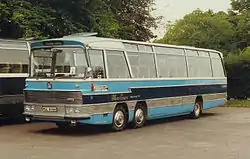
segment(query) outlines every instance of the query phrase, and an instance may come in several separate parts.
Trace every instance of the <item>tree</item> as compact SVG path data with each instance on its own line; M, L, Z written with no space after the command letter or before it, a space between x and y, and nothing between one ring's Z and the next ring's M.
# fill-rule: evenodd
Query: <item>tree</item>
M250 0L231 0L231 4L233 12L234 11L238 11L239 13L242 12L249 10L250 10Z
M157 22L162 18L160 17L153 17L150 13L154 10L153 6L154 4L154 0L110 0L109 3L116 20L117 20L119 25L118 36L119 37L123 39L136 40L143 41L147 41L155 37L155 36L151 30L151 28L157 28Z
M191 13L186 15L183 19L177 20L176 22L168 24L167 28L167 32L164 37L156 42L180 45L188 45L198 47L214 49L219 50L223 52L229 52L235 50L235 46L232 44L234 31L232 24L228 20L228 16L226 13L222 12L215 13L211 10L204 12L200 10L196 10Z
M31 2L35 2L45 8L52 8L56 14L54 15L57 20L58 26L65 26L57 29L63 32L67 27L71 26L68 33L62 33L65 35L82 31L87 32L98 32L99 36L112 37L117 33L118 29L118 25L116 20L110 8L106 3L106 1L102 0L72 0L68 1L54 0L28 0Z
M249 98L250 96L250 47L247 47L249 48L245 48L239 55L231 54L229 54L225 59L226 68L227 72L228 84L228 96L232 98L241 99Z
M134 0L136 1L128 0L82 0L27 0L2 0L0 3L0 37L9 38L16 38L33 36L37 38L48 38L59 37L79 32L98 32L98 36L119 38L145 41L148 40L154 36L151 30L152 27L156 27L156 22L157 18L153 18L151 15L153 0Z
M2 8L0 13L2 13L4 9L4 16L0 16L1 20L0 28L1 28L0 36L4 38L19 38L34 37L38 39L48 38L52 37L56 37L68 34L75 31L76 32L82 30L82 26L78 26L78 24L74 24L69 20L57 13L53 8L49 7L44 7L39 3L35 1L21 0L6 0L1 3ZM13 25L15 27L9 27Z
M230 21L233 25L234 26L235 34L234 36L236 47L240 49L238 50L242 50L245 48L250 45L250 0L232 0L231 3L232 7L230 11L229 12Z

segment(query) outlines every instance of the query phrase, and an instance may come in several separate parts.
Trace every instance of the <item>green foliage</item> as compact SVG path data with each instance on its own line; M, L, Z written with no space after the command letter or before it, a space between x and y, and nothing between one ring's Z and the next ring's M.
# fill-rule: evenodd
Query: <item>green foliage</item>
M227 102L225 106L230 107L236 107L245 108L249 108L250 106L250 100L231 100L227 101Z
M235 33L234 38L237 48L239 48L241 50L248 46L250 46L250 1L248 0L232 0L232 7L230 11L229 10L229 15L230 21L234 26Z
M248 97L250 97L250 47L246 48L238 55L232 54L226 57L226 67L228 79L228 95L229 97L233 97L237 99L244 99Z
M109 37L113 37L127 39L141 40L145 41L153 37L153 34L150 29L156 26L156 18L153 18L150 13L153 4L153 0L140 0L136 1L114 0L39 0L2 0L0 3L0 38L15 38L28 37L45 38L58 37L79 32L98 32L98 36Z
M241 62L242 61L249 61L250 63L250 47L248 47L246 48L238 54L230 53L225 57L225 64L228 65L229 65Z
M207 48L218 50L224 53L225 59L224 57L225 64L228 80L228 95L231 97L243 99L243 98L250 97L250 32L250 0L231 0L232 8L227 12L229 13L221 12L215 13L210 10L204 12L200 10L196 10L191 13L184 16L184 18L168 24L166 28L167 32L163 38L155 41L155 42L162 43L182 45L186 45L198 47Z
M243 12L247 10L250 10L250 0L231 0L231 4L232 8L234 11Z
M124 39L135 40L145 41L149 41L150 39L155 37L152 32L150 28L157 28L156 22L162 18L160 17L156 17L156 18L151 16L151 12L155 9L151 7L154 5L154 0L123 0L110 0L109 3L115 16L116 21L117 20L120 27L118 33L118 37L120 37Z
M182 45L186 45L205 48L209 48L219 50L225 52L235 50L234 45L230 42L233 40L233 36L234 32L232 24L228 20L228 15L223 12L214 13L213 11L208 11L204 12L200 10L196 10L191 13L187 15L182 19L176 21L176 22L168 24L167 28L167 32L164 38L155 42L164 43Z
M183 45L189 45L199 47L214 49L218 50L222 52L226 55L232 53L234 54L241 51L245 48L250 45L250 0L232 0L231 3L232 7L228 13L222 12L215 13L211 10L204 12L200 10L196 10L191 13L186 15L183 19L178 20L175 22L167 24L167 31L165 35L162 39L156 40L155 42L172 44Z

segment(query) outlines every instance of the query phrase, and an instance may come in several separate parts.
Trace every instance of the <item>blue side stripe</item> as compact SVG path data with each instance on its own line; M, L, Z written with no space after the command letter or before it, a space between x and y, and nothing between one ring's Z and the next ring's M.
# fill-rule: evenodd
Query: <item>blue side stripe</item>
M190 85L194 85L201 84L199 85L206 84L227 84L227 80L218 80L214 79L216 80L162 80L142 81L103 81L94 82L95 86L102 85L107 85L108 87L108 91L106 92L92 92L91 89L91 84L92 82L85 81L81 82L51 82L52 84L52 89L47 89L46 86L46 82L37 81L27 82L28 86L25 90L40 90L53 91L76 90L82 91L83 94L96 94L105 93L122 92L126 93L130 91L129 89L135 87L139 87L137 88L144 87L152 87L169 86L173 86ZM76 89L75 85L79 85L81 87L77 88Z

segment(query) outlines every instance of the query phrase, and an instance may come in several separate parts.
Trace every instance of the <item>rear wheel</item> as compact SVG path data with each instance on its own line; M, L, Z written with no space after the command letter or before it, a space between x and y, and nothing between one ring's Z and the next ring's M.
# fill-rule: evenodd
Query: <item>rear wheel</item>
M124 130L127 124L128 115L127 114L125 109L123 109L125 108L121 106L117 106L114 111L113 116L112 129L116 131L120 131Z
M139 128L143 127L146 121L146 112L145 107L142 107L144 106L140 104L136 106L134 113L134 117L132 122L133 128Z
M202 110L202 102L200 101L196 101L194 105L194 108L192 114L191 112L191 116L193 119L197 119L201 116Z

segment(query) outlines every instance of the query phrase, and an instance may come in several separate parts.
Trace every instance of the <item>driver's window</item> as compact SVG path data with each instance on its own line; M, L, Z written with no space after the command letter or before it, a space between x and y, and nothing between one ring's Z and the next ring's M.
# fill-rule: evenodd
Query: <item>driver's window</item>
M90 49L89 51L88 49L91 63L93 78L104 78L106 77L105 73L104 60L103 55L103 51L101 50Z

